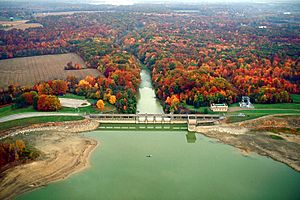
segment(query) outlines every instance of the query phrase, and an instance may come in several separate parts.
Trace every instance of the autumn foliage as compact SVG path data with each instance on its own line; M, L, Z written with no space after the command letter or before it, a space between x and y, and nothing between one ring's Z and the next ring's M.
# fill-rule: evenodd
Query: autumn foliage
M52 95L61 95L66 94L66 93L68 89L68 85L66 81L62 80L55 80L51 81L40 83L34 86L34 87L38 92L39 95L43 94Z
M103 100L98 100L96 104L96 105L99 110L103 111L105 107L105 104Z
M248 95L253 103L287 103L292 101L290 94L299 94L300 74L299 44L300 39L297 28L290 21L289 16L279 16L287 19L279 23L276 12L266 17L258 16L237 6L231 9L225 8L212 9L208 6L197 7L202 12L190 14L154 12L150 14L126 12L114 13L84 13L57 17L53 16L43 17L34 19L39 23L44 24L42 28L19 30L0 31L0 59L37 55L54 54L69 52L75 52L83 58L87 67L98 69L103 75L99 77L88 76L84 78L70 77L66 80L55 80L37 84L33 89L40 95L63 95L67 91L93 99L101 99L115 105L120 113L136 113L136 96L140 81L140 75L141 63L151 71L152 80L156 95L162 103L166 112L184 113L188 104L196 108L207 106L211 103L224 103L231 104L239 101L242 95ZM1 104L8 103L25 92L12 85L7 92L0 93ZM81 69L81 66L70 62L65 69ZM27 93L22 98L31 103L31 96ZM267 29L258 28L260 24L266 25ZM242 18L236 14L247 12Z
M37 92L33 91L29 91L31 92L26 92L22 94L22 96L27 105L32 105L34 101L34 99L38 96Z
M109 103L113 105L116 103L116 96L115 95L111 95L109 98Z
M37 105L37 110L42 111L55 111L61 109L61 105L59 100L56 96L50 95L43 95L45 94L38 96Z
M13 162L20 161L25 161L29 159L32 159L38 156L37 154L32 152L31 150L27 148L23 140L17 140L14 142L10 143L8 142L0 143L0 169L6 165Z

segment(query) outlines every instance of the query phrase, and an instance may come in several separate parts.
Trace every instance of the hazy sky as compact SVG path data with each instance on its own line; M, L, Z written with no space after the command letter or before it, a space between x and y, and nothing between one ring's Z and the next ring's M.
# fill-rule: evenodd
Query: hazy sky
M236 2L240 3L243 2L262 3L274 3L279 2L298 1L296 0L82 0L91 3L103 3L117 5L131 5L135 3L204 3L202 2L209 3L213 3L217 2L224 3Z
M104 4L123 5L131 5L137 3L217 3L228 3L233 2L238 3L245 2L250 3L248 2L255 3L265 3L284 2L296 2L299 0L76 0L78 3L78 1L82 3L90 3L101 4L106 3Z
M300 2L300 0L1 0L0 1L1 4L1 1L30 1L35 2L40 1L57 2L78 3L84 3L103 4L124 5L131 5L137 3L188 3L231 3L229 2L241 3L245 2L250 3L248 2L255 3L269 3L290 2Z

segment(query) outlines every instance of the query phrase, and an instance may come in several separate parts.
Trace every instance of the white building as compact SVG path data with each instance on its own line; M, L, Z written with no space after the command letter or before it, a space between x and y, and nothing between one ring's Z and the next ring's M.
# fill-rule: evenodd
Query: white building
M214 112L227 112L228 110L228 105L224 103L222 104L216 104L212 103L210 106L210 109Z

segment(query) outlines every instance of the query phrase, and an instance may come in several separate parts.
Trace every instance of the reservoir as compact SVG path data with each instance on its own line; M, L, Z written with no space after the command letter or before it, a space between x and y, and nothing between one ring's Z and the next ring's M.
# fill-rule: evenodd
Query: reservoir
M300 173L279 162L273 160L269 158L253 154L245 156L236 148L220 143L213 139L197 134L191 138L186 131L146 131L136 130L116 131L99 130L82 134L85 136L93 138L100 142L99 146L91 155L91 167L64 180L50 184L43 188L24 194L17 198L22 200L37 199L77 199L120 200L193 200L201 199L206 200L212 199L249 200L255 199L270 200L284 200L300 199ZM149 71L141 70L142 81L139 91L138 112L143 113L162 113L162 109L156 99L151 84Z

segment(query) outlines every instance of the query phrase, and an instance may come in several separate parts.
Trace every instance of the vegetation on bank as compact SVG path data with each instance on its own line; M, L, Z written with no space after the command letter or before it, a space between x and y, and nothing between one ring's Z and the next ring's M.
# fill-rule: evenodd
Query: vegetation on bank
M0 173L3 168L9 164L14 163L23 163L34 159L38 157L39 155L38 151L24 142L23 140L19 139L9 139L4 141L0 141Z

